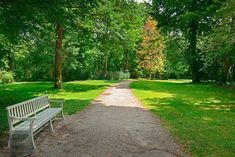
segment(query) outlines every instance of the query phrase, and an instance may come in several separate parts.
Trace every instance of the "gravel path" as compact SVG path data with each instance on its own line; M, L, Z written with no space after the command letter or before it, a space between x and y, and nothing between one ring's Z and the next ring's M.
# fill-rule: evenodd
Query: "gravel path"
M72 116L67 116L65 120L55 122L55 133L53 134L49 132L49 130L42 131L36 139L37 151L31 156L36 157L40 156L47 157L115 157L170 157L187 156L183 152L181 147L173 141L171 137L161 126L160 120L149 111L145 110L133 95L128 86L131 81L125 81L109 88L101 95L88 107L84 111Z

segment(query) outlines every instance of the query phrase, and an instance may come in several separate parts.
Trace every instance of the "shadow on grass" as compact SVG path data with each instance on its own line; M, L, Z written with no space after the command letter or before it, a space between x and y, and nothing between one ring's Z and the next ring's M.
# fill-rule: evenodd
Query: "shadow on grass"
M197 84L189 83L179 83L171 82L151 81L136 81L131 84L131 88L135 89L136 90L145 91L156 92L160 94L160 92L167 94L172 95L176 98L183 99L182 101L186 101L186 103L194 103L195 105L202 104L212 105L215 104L222 105L227 104L231 104L232 107L234 103L235 105L235 90L229 89L223 89L215 87L213 83L201 83ZM161 98L160 96L157 98Z
M212 87L210 82L209 84L205 83L200 84L184 83L165 82L155 81L138 81L132 83L131 86L136 92L139 97L146 105L148 109L149 109L158 115L163 119L170 122L174 125L179 124L179 129L181 124L190 127L197 123L208 123L208 121L211 121L210 125L215 126L213 124L223 126L229 123L230 126L233 123L232 120L234 118L235 108L235 95L234 90L220 89L221 88ZM196 121L193 120L196 119Z
M195 89L199 89L204 87L205 88L211 87L211 90L221 90L221 87L215 84L216 83L208 82L203 82L195 84L191 82L181 82L173 81L175 82L165 81L160 81L152 80L150 81L136 81L131 84L131 87L137 89L151 90L155 91L156 90L158 91L162 89L165 91L171 88L181 90L179 89L183 90L189 88ZM235 93L235 90L232 88L223 88L225 92L226 91ZM160 87L158 88L153 88L155 87ZM170 91L172 91L171 89ZM168 88L165 88L166 87Z
M203 148L200 148L195 143L195 141L200 141L201 145L208 146L212 151L216 147L223 147L223 149L232 149L232 144L235 138L234 133L234 116L235 110L234 105L223 105L219 103L216 104L212 102L205 104L195 105L195 103L180 98L174 97L176 98L163 98L159 99L155 98L147 98L143 100L148 108L162 119L167 125L171 133L179 139L183 143L188 147L188 146L192 145L199 148L189 148L193 150L193 151L197 150L200 157L200 153L204 152L204 150L199 150Z
M195 144L195 140L202 145L211 148L211 152L215 147L223 147L223 149L232 149L231 143L235 138L234 134L235 102L235 90L229 89L222 89L217 87L213 87L214 84L210 83L202 83L200 84L184 83L164 82L158 81L139 81L131 83L131 86L135 93L144 103L147 108L159 116L167 125L171 132L183 142L187 146L192 146L190 149L200 156L202 156L203 148Z

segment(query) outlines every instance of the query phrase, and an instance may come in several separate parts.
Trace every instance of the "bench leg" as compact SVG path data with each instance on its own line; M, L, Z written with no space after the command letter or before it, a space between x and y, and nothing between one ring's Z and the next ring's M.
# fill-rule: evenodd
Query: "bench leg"
M12 135L11 134L10 132L9 137L7 148L10 148L10 140Z
M36 146L34 140L33 133L31 132L30 134L33 146L33 147L36 151Z
M63 109L61 112L61 116L63 120L65 119L64 116Z
M55 132L54 131L52 123L52 120L49 121L50 125L50 128L51 132Z

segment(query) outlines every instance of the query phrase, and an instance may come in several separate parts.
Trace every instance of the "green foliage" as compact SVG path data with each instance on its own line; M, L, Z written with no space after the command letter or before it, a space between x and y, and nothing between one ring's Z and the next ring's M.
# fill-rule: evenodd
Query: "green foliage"
M151 12L159 23L159 30L153 25L152 30L161 34L162 38L166 39L165 46L164 57L150 57L149 62L154 63L159 63L159 69L154 68L152 74L157 76L161 73L161 78L189 78L192 74L204 80L209 80L234 82L235 77L234 50L234 16L234 3L232 0L220 1L190 1L154 0L152 5L125 0L111 1L96 0L92 1L76 0L72 0L68 2L61 0L53 0L49 3L42 1L19 0L15 1L4 1L0 2L0 49L0 66L2 70L14 72L15 81L50 80L54 80L55 48L55 34L56 24L59 23L63 27L62 56L62 65L63 81L82 79L119 79L119 71L129 71L132 78L145 77L149 70L139 67L141 61L137 54L144 48L139 46L144 43L142 38L143 28L145 21ZM147 44L144 50L151 49L155 52L160 50L157 44L152 46ZM226 69L224 65L228 65Z
M97 1L70 1L66 3L62 0L50 2L52 3L25 1L20 0L15 2L8 1L1 2L0 15L3 20L0 21L0 66L9 71L13 71L17 81L24 80L54 80L54 71L55 35L56 22L62 25L64 34L62 45L63 64L62 68L63 76L63 80L70 80L100 78L110 72L125 71L127 70L132 71L136 69L138 65L136 58L136 54L143 24L148 12L145 5L130 1L113 1L105 2L101 0ZM27 4L24 7L21 3ZM11 23L8 22L10 19Z
M131 78L130 77L130 72L124 72L120 71L119 73L118 71L118 80L127 79Z
M130 77L130 72L115 71L108 71L103 75L99 76L98 80L99 79L114 80L118 80L129 79Z
M214 84L202 83L204 84L192 84L190 80L171 80L167 81L137 81L132 83L131 86L136 96L143 102L145 107L159 116L164 123L166 127L177 141L178 141L190 152L192 156L224 156L229 157L235 155L234 148L235 134L234 130L235 126L234 122L235 116L235 90L218 86Z
M204 70L208 72L214 71L214 73L213 74L209 73L210 76L214 76L219 83L226 84L228 80L230 83L235 80L235 71L234 67L235 63L235 42L234 38L235 34L235 14L234 16L235 8L235 2L231 0L227 0L225 1L224 1L221 8L217 11L217 15L215 19L219 22L217 24L214 28L212 33L206 37L204 44L206 45L206 48Z
M174 79L187 78L191 78L189 67L185 58L184 55L186 44L186 43L183 37L181 37L173 35L170 35L166 37L166 45L165 54L166 60L164 68L164 78Z
M132 71L130 77L130 78L135 79L142 77L143 77L143 74L141 70L136 69Z
M0 84L10 84L14 82L14 74L11 72L4 71L0 71Z
M209 33L216 23L215 20L216 11L220 8L221 1L213 1L209 0L199 1L194 0L192 1L185 1L163 0L153 0L153 6L154 16L159 22L159 26L163 31L167 33L167 35L175 34L179 36L184 37L186 42L187 43L185 47L184 56L190 69L192 76L192 80L196 83L200 81L202 75L201 71L202 67L202 58L200 52L203 51L198 48L198 39L202 36L204 36Z

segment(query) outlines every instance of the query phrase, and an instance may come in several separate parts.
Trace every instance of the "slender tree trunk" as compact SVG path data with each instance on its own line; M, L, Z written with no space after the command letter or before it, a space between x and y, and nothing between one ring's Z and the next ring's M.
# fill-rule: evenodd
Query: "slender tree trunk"
M152 78L152 74L150 69L149 71L149 80L153 79Z
M197 41L197 29L198 29L196 21L194 21L196 20L192 21L190 28L189 41L190 60L189 59L192 73L192 79L193 83L197 83L200 82L199 70L198 65L199 64L198 61L198 56L197 52L198 53L196 49Z
M231 61L231 57L229 56L225 56L224 63L222 71L222 73L220 81L221 84L226 84L228 80L228 78L229 70L232 65ZM232 17L231 26L231 34L235 35L235 16ZM234 52L234 48L230 53L232 54Z
M153 76L154 80L155 78L156 80L159 75L158 71L156 69Z
M125 52L125 63L123 64L125 64L124 68L124 72L129 71L129 61L128 63L129 59L128 52L126 48L124 54Z
M50 66L49 72L50 80L54 80L54 73L53 69L55 68L51 67ZM53 64L53 63L52 62L52 64Z
M8 56L7 55L8 62L8 67L9 65L8 70L9 71L13 71L14 69L14 54L11 52L9 51L7 52Z
M230 65L232 69L232 82L235 82L235 61L233 60L232 59L230 64L232 65ZM235 36L235 14L233 14L232 19L232 24L231 28L233 36ZM233 46L232 52L235 52L235 48Z
M63 31L62 26L58 23L57 22L56 30L56 34L57 38L56 42L55 57L55 79L54 88L62 88L62 39Z
M224 61L223 69L220 83L222 84L226 84L228 77L228 75L230 67L230 58L228 57L226 57Z
M232 82L235 82L235 64L233 64L232 69Z
M104 65L104 67L105 65L104 70L106 76L108 69L108 55L106 54L104 61L105 61Z
M65 81L66 81L70 80L69 75L69 71L67 67L65 67L64 70L63 77Z

